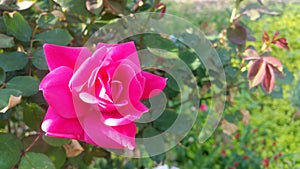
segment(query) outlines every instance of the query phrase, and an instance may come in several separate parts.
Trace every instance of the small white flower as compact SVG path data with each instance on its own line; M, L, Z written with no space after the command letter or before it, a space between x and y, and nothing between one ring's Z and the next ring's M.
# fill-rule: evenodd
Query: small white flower
M152 169L169 169L168 165L166 163L165 165L161 165L154 168Z

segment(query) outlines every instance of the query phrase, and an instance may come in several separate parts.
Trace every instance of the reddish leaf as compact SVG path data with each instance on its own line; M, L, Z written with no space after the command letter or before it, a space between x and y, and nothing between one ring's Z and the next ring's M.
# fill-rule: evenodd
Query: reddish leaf
M283 48L289 50L289 48L288 44L286 40L286 38L280 38L276 40L272 42L272 43L281 48Z
M265 42L269 42L270 38L267 32L263 31L262 41Z
M280 72L283 72L283 69L282 64L279 59L276 58L271 56L266 56L262 58L264 59L263 60L268 64L269 64L275 68Z
M245 54L246 54L245 60L249 60L260 59L261 58L255 49L249 48L245 50Z
M244 45L247 39L247 31L245 27L239 24L235 24L237 25L234 25L234 27L231 27L227 29L227 38L233 43L237 45Z
M159 12L160 10L160 18L162 18L166 12L166 5L162 3L158 3L160 4L157 4L156 8Z
M289 50L289 48L288 44L286 40L286 38L281 38L275 39L279 36L280 32L278 31L276 31L272 38L271 44L272 43L281 48L283 48Z
M273 41L277 38L280 33L279 31L276 31L273 36L272 38L272 42Z
M263 59L259 59L259 60L254 61L254 63L252 63L249 69L248 74L249 87L251 88L256 86L262 82L266 72L266 64L264 60Z
M266 66L266 71L265 78L263 80L262 86L264 90L268 93L271 93L273 91L275 84L275 75L273 70L271 66L269 65Z

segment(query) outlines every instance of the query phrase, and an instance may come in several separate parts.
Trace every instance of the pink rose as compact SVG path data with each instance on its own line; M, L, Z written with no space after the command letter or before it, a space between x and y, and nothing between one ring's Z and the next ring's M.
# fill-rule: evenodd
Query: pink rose
M207 111L208 107L206 104L201 104L200 106L200 110L203 111Z
M42 90L45 98L49 105L48 111L42 124L42 130L45 131L47 136L67 138L80 140L92 144L107 148L125 148L134 149L135 143L136 126L134 120L140 118L142 114L148 111L148 108L139 101L152 97L160 93L164 88L166 84L166 79L153 74L142 71L134 43L129 42L121 44L105 44L99 43L96 49L93 53L87 48L83 47L66 47L47 44L44 45L44 51L50 72L42 81L40 85L40 90Z

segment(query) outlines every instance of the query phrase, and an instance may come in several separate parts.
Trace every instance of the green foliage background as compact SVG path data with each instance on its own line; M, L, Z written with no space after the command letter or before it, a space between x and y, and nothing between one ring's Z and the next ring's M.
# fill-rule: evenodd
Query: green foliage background
M286 37L291 49L290 51L274 48L272 54L282 61L287 75L285 79L278 79L276 83L282 91L265 94L260 87L249 90L247 84L243 84L234 90L233 104L228 100L223 116L227 121L237 125L238 129L233 135L226 135L220 126L210 139L203 143L198 143L198 135L207 113L200 111L197 121L193 128L183 140L173 149L163 154L149 158L131 159L114 155L101 148L81 143L84 150L81 154L75 157L67 157L63 145L70 143L70 140L44 137L40 129L40 124L44 116L47 105L38 89L39 82L48 72L42 48L43 43L51 43L60 45L83 46L87 39L100 27L113 21L119 17L131 13L136 1L129 1L107 0L104 8L87 11L85 1L81 0L75 3L71 0L53 1L46 1L38 0L32 8L12 13L19 8L14 4L0 4L1 9L0 24L0 110L7 105L10 95L18 96L22 95L22 102L0 115L0 168L9 168L13 167L26 168L129 168L151 168L163 163L183 169L217 168L264 168L264 160L268 159L270 168L300 168L300 153L298 149L300 142L299 128L300 124L300 81L299 77L300 53L300 15L298 11L300 4L294 3L275 3L268 5L268 9L281 13L277 16L264 15L257 20L253 21L247 17L242 17L242 21L251 31L253 36L257 38L257 42L247 42L247 45L252 45L259 49L263 29L272 35L278 29L281 37ZM216 10L211 7L196 9L193 4L186 4L181 6L171 1L165 1L168 13L180 16L199 26L199 29L206 33L208 39L214 43L219 40L219 33L228 26L232 5L227 9ZM154 35L150 36L144 36L146 46L140 46L144 48L162 44L162 47L173 51L176 57L180 58L188 64L198 78L198 84L200 88L205 88L207 74L202 65L193 66L194 60L185 56L194 56L193 52L180 44L174 44L167 38ZM165 92L170 101L168 108L161 117L149 125L141 124L137 125L141 131L138 135L143 135L143 129L148 133L162 131L169 127L177 116L174 106L180 101L177 84L170 80ZM229 51L222 48L216 48L222 60L230 66L225 68L229 84L234 84L238 82L238 78L245 78L245 72L238 75L236 70L241 61L236 58L234 52L235 46L231 46ZM250 123L246 125L241 121L240 109L247 109L250 113ZM156 1L149 0L136 12L153 11L152 7ZM201 103L209 104L209 99L201 99ZM135 40L141 37L133 37L129 40ZM209 98L210 93L202 95ZM251 3L246 1L245 5Z

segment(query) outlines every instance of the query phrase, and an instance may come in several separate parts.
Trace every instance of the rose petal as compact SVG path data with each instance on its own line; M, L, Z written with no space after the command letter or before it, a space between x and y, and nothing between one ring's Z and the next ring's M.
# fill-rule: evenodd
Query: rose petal
M264 90L268 93L271 93L273 91L275 84L275 77L274 72L271 66L269 65L267 65L266 68L266 72L265 76L263 80L262 86Z
M105 44L99 43L97 46L97 48L101 48L102 47L107 48L107 57L111 58L114 62L125 59L132 61L135 65L140 66L140 64L137 53L136 48L134 42L125 42L127 43L117 44Z
M138 103L134 105L129 105L116 107L116 109L115 111L107 112L101 112L105 124L109 126L118 126L128 124L141 117L144 113L149 111L149 109L143 104L139 102L140 103Z
M143 78L139 78L136 76L140 73L138 68L134 66L132 62L126 60L119 64L119 66L115 69L114 73L109 73L112 74L112 78L111 76L112 81L118 81L122 82L122 94L117 91L112 91L111 96L114 102L114 103L118 103L119 101L128 100L130 99L130 102L133 104L137 103L140 99L141 98L144 87L144 82Z
M44 51L45 55L49 68L50 72L51 71L58 67L62 66L66 66L72 69L74 69L74 67L76 63L76 61L79 55L89 55L91 54L88 48L82 47L69 47L54 45L50 44L46 44L42 47L44 47Z
M89 83L87 87L91 89L95 86L93 86L91 81L95 80L97 76L97 73L101 64L103 64L103 60L105 59L106 50L102 48L103 49L100 49L96 50L92 56L87 58L86 59L75 71L74 75L73 75L71 81L70 79L69 85L73 87L72 88L78 92L81 91L84 86L88 83ZM95 91L91 91L94 94Z
M95 113L90 113L82 122L84 127L83 127L86 135L84 140L90 143L106 148L124 148L126 147L130 149L134 149L135 145L135 141L136 127L134 123L133 122L126 125L111 127L104 124L102 122L100 115Z
M252 63L249 69L248 74L249 87L251 88L256 86L260 83L261 83L265 75L266 69L265 71L266 67L266 64L264 60L263 59L259 59L259 60L254 61L254 63Z
M73 71L70 67L62 66L52 71L44 78L40 84L39 88L43 91L44 97L47 101L50 106L61 116L65 118L73 118L77 117L74 108L73 103L72 94L69 87L68 86L69 81L73 75Z
M47 136L59 137L66 138L83 140L84 136L83 130L77 118L67 119L64 118L58 115L56 111L51 107L49 107L47 113L41 126L42 130L45 132Z
M143 78L144 77L146 78L144 90L142 95L142 99L144 99L156 96L157 95L165 88L166 84L167 78L164 78L147 72L142 71Z

